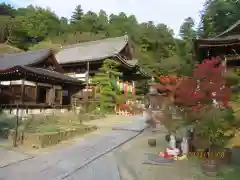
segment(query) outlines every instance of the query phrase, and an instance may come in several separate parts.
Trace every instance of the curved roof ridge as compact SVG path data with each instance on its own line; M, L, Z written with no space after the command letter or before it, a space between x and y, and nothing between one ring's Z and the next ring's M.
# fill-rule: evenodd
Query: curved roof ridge
M123 35L125 36L112 37L95 40L82 42L81 42L74 44L64 46L63 45L61 49L67 49L77 47L81 45L88 45L94 43L100 43L114 39L124 39L127 43L128 41L128 35Z
M236 28L236 27L240 25L240 20L239 20L227 29L218 35L212 38L218 38L223 36L227 33L231 31Z
M37 50L25 51L13 53L1 53L1 56L12 56L27 55L36 53L45 52L49 52L52 50L50 49L41 49Z
M120 52L121 52L123 48L125 48L128 43L128 37L129 36L126 35L118 37L103 39L101 40L91 41L80 43L64 47L54 56L56 56L56 60L61 64L89 61L99 60L110 57L116 55Z
M15 66L20 65L21 66L27 65L31 65L37 63L45 58L51 54L49 53L53 53L51 49L41 49L43 50L38 50L21 52L17 53L9 54L1 54L0 59L0 69L4 69Z

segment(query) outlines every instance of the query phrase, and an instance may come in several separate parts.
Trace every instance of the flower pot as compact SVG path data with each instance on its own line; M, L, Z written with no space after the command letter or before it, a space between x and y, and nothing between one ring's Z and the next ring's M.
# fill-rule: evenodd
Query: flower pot
M240 147L233 147L232 150L231 162L236 165L240 165Z
M156 145L156 139L151 138L149 139L148 140L148 145L151 147L155 147Z
M223 153L223 157L219 157L222 159L224 165L225 164L230 164L231 163L232 151L230 148L224 148Z
M207 159L201 158L200 161L200 166L203 173L207 176L212 177L216 177L217 175L218 167L217 163L215 159Z

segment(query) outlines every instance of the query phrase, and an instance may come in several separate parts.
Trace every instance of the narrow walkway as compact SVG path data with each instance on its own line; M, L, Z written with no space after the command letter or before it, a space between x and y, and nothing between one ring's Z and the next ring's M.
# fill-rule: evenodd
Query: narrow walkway
M137 136L146 126L143 120L138 117L131 117L135 120L132 122L117 128L115 128L119 130L112 130L101 136L95 137L91 137L85 140L66 148L59 149L54 152L47 153L7 166L0 169L0 180L42 180L44 179L49 180L72 179L71 180L77 179L88 180L96 180L100 179L107 180L120 180L118 168L116 163L113 159L109 157L107 153L124 143Z
M0 148L0 168L4 167L10 164L17 163L15 162L23 161L30 158L32 157L30 156L29 155L17 152L14 152L14 151L3 148Z

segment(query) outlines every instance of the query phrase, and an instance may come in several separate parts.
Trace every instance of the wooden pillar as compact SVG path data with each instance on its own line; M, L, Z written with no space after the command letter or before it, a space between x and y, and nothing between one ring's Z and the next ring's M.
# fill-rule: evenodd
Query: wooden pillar
M62 105L63 97L62 91L63 91L61 86L61 89L59 91L60 101L60 105Z
M9 88L10 93L13 93L12 85L12 81L10 81L10 90ZM15 100L12 100L12 98L10 98L10 104L15 104Z
M56 104L55 99L55 86L52 86L52 93L51 91L52 96L51 101L52 105L55 105Z
M50 104L51 92L50 94L51 91L52 90L47 88L46 91L46 102L49 106Z
M124 88L125 100L127 103L128 97L128 83L127 80L124 84Z
M25 90L25 79L22 80L21 89L21 99L20 100L21 104L24 104Z
M54 103L55 99L55 90L53 84L52 86L48 91L46 99L47 98L48 105L52 105L56 103Z
M90 69L89 64L89 60L87 63L87 95L85 103L86 107L86 111L88 114L88 108L89 94L89 71Z
M88 101L89 91L89 62L87 62L87 79L86 77L87 83L87 97L86 101Z
M132 81L132 100L135 100L135 83L136 82Z
M93 92L93 97L95 100L96 96L97 91L96 93L97 90L95 85L94 84L92 88Z
M35 101L37 105L38 95L38 83L36 83L35 86Z

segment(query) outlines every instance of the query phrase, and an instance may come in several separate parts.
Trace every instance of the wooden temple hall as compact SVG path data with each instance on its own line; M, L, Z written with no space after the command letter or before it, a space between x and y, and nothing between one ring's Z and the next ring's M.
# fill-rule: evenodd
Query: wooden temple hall
M13 54L4 54L0 55L0 104L4 105L9 104L13 105L26 106L26 104L29 108L48 107L52 107L57 105L68 104L70 103L70 96L76 89L83 88L83 83L75 78L64 75L62 67L58 64L52 51L50 50L41 50L37 51L25 52Z
M78 101L84 100L95 99L96 90L95 85L91 82L91 78L98 72L105 59L112 59L120 62L119 70L122 74L121 80L117 83L120 89L122 87L123 93L132 92L133 96L135 92L134 87L134 81L140 79L149 78L148 76L140 67L137 60L133 60L131 47L127 36L123 36L121 37L111 38L95 41L81 43L64 47L57 53L55 54L50 50L40 50L10 54L0 54L0 105L21 105L28 106L28 108L37 108L41 107L50 108L54 108L60 105L72 105Z
M196 58L199 62L207 58L215 57L219 56L222 60L227 66L229 68L240 66L240 20L223 32L216 36L211 38L201 39L199 39L195 40L195 52Z
M132 93L134 99L135 87L134 81L141 79L149 78L149 76L143 71L139 65L137 60L133 59L133 50L127 35L118 37L99 40L81 43L65 47L60 51L56 55L56 59L63 69L66 74L70 76L78 79L82 81L86 84L86 88L72 96L75 101L83 99L95 99L96 90L95 86L92 82L92 78L95 74L99 72L99 68L103 65L104 60L108 59L117 60L120 64L119 70L122 74L121 80L117 83L120 89L122 89L123 93Z

